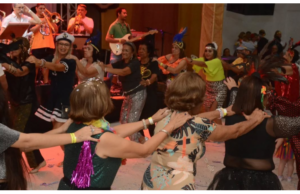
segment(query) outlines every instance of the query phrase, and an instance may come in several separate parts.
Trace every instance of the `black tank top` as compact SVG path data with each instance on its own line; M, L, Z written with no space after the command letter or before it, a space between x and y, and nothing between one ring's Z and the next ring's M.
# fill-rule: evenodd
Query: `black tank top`
M246 134L234 139L226 141L225 144L226 151L225 152L224 165L228 167L243 168L254 170L274 170L273 154L275 149L275 140L277 139L269 135L266 130L266 124L268 119L265 119L262 123ZM226 118L225 125L231 125L247 120L241 115L234 115Z

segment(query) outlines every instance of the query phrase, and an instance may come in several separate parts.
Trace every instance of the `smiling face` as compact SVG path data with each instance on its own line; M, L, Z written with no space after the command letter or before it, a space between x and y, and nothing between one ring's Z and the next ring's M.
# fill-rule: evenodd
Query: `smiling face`
M123 46L122 53L122 59L126 60L129 59L129 60L133 57L133 53L132 48L128 45L124 44Z
M213 59L213 57L214 53L212 48L205 48L204 55L207 60L209 60Z
M148 49L147 51L147 46L142 44L140 45L139 46L138 53L139 57L144 58L148 58L149 56Z
M63 55L67 55L70 49L71 49L71 45L68 41L64 40L60 40L57 44L57 49L59 54Z
M85 59L92 57L93 55L93 47L90 45L86 45L86 47L85 45L83 49L84 53L84 58L87 58Z

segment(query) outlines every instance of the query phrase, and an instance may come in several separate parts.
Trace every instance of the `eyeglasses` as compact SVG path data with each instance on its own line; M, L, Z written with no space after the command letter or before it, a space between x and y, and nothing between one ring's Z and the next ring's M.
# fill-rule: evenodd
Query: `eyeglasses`
M24 5L23 7L15 7L18 9L24 9Z
M71 44L66 44L60 43L57 45L62 46L69 47L70 45Z
M205 50L205 52L209 52L210 53L214 51L210 50Z

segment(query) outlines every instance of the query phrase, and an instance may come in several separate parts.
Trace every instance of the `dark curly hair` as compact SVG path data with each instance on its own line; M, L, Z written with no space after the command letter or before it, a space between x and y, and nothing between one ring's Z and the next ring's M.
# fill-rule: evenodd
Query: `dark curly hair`
M198 74L191 72L186 72L178 75L171 83L168 87L166 92L165 95L165 103L169 109L180 111L189 111L193 109L195 107L203 102L203 98L205 94L206 86L204 80Z

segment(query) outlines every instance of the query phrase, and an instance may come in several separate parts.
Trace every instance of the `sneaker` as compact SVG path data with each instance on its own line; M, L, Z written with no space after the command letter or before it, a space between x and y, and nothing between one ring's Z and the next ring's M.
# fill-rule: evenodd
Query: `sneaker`
M291 182L292 181L292 177L287 177L287 182Z
M281 182L283 180L283 176L278 176L278 178Z

